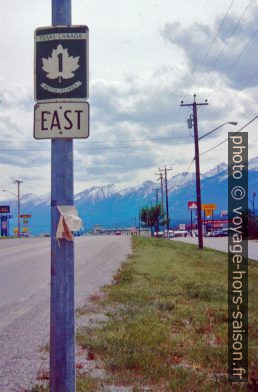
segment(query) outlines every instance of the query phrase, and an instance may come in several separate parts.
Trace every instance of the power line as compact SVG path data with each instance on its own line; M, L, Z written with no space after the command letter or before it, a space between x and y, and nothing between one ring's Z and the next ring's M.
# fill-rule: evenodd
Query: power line
M195 79L196 74L200 71L206 60L216 40L223 25L229 13L229 12L233 5L235 1L236 0L232 0L230 5L226 12L225 16L224 17L221 22L216 34L215 35L211 42L207 51L202 60L200 65L199 66L194 72L193 78L191 83L190 86L192 87L193 84L196 78Z
M171 139L175 140L179 139L186 139L189 137L185 136L169 136L171 137L143 139L126 139L120 140L106 141L108 142L102 141L87 141L86 143L89 144L98 144L115 143L134 142L141 142L169 140ZM18 140L19 143L27 144L31 143L34 144L38 142L36 141L26 141ZM15 140L11 139L1 139L0 142L12 142ZM85 144L85 142L86 141L79 141L75 140L76 144ZM42 141L45 143L50 142L47 140L41 140L42 143Z
M225 73L225 75L221 78L219 80L215 85L208 97L208 100L214 92L218 89L221 84L221 83L225 78L227 73L229 73L242 56L250 44L254 39L257 34L257 29L253 35L244 46L236 58L227 69L224 73ZM200 111L199 114L200 116Z
M185 156L188 150L191 145L187 145L187 143L185 143L184 146L182 153L179 155L178 153L178 157L174 162L174 166L176 166L179 161L182 157L183 156ZM178 111L177 115L177 119L176 122L175 127L177 127L177 123L178 124L181 111L181 107L180 105ZM169 149L168 148L165 154L164 155L163 162L165 165L165 163L167 159ZM188 140L190 136L192 135L186 137ZM171 147L171 144L170 145Z
M186 173L188 173L195 159L196 158L193 158L190 163L186 171Z
M216 58L214 62L213 62L210 70L203 80L201 84L202 86L204 82L204 81L208 79L208 77L213 70L218 61L222 55L227 46L231 39L233 35L237 29L241 22L247 10L251 4L253 0L250 0L248 4L238 20L233 29L229 37L225 43L223 47ZM198 94L200 87L197 91Z
M237 92L235 95L235 97L239 97L238 96L247 86L258 74L258 70L254 72L255 73L251 75L248 79ZM219 116L219 115L225 108L223 107L220 111L215 113L214 116L210 119L211 123L213 120Z
M187 167L186 171L183 171L183 173L187 173L185 174L189 173L189 171L192 165L195 160L195 158L193 158L190 163ZM179 188L182 184L184 179L183 177L180 183L179 181L179 184L177 184Z
M160 148L161 144L148 144L150 145L146 145L126 146L115 146L103 147L83 148L78 149L74 148L75 151L84 151L103 150L110 150L123 149L127 149L134 148L132 149L145 148L150 148L159 146ZM51 150L51 148L47 149L0 149L0 152L50 152ZM175 145L173 144L167 144L163 146L170 145Z
M117 146L113 146L93 147L89 147L85 146L84 148L75 148L76 151L82 151L103 150L123 149L132 148L149 148L158 146L162 146L162 144L163 143L156 144L150 143L152 144L139 145L135 145ZM0 152L10 152L14 151L37 152L51 151L51 147L50 145L48 149L43 148L39 149L32 149L34 148L28 149L29 148L23 149L0 149ZM177 138L167 138L165 139L171 140L175 140L180 139L178 140L185 139L189 139L189 137L181 137ZM175 145L170 143L165 143L167 144L163 144L164 146L171 145ZM144 141L148 141L150 140L146 140Z
M179 107L176 117L176 119L174 127L176 128L178 124L180 113L180 107ZM164 161L165 163L167 156L168 152L168 148L164 155Z

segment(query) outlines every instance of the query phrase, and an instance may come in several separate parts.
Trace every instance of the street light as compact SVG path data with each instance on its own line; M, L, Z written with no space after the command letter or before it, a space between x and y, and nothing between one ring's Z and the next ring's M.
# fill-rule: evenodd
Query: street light
M224 123L212 130L200 137L198 137L197 118L197 114L195 114L196 122L195 143L195 155L194 160L195 158L196 174L196 184L197 204L198 228L198 236L199 248L202 249L203 247L203 229L202 220L201 215L202 217L201 204L201 185L200 172L199 161L200 157L199 148L199 141L217 130L222 127L228 124L231 125L237 125L237 122L232 121Z
M198 138L198 140L200 140L209 135L218 129L228 124L236 126L238 123L233 121L231 122L226 122L221 125L217 127L211 131Z
M213 150L226 142L228 142L228 136L227 138L217 144L216 145L201 153L200 155L203 155ZM256 116L242 127L237 131L235 133L234 132L232 136L234 136L239 133L245 128L248 126L258 118L258 115L256 115Z
M14 193L10 191L5 189L4 191L3 189L3 192L7 192L16 197L17 199L17 206L18 220L17 218L18 222L18 237L20 237L20 184L23 182L19 180L15 180L14 183L17 183L18 187L18 191L17 194L14 194Z
M17 198L18 196L12 192L8 190L4 189L1 191L6 192L7 192L11 194Z

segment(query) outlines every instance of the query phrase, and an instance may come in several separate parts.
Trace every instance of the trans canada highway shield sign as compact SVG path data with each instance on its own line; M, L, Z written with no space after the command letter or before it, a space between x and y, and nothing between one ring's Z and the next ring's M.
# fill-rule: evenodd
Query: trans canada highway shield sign
M35 29L35 91L34 95L37 102L52 101L52 102L63 101L84 100L88 98L88 26L60 26L56 27L46 27Z

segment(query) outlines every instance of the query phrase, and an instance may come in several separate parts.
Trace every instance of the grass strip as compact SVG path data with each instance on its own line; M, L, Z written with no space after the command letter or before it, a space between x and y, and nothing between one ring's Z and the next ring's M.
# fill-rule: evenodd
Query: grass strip
M108 320L97 327L88 327L80 329L77 336L79 344L90 351L102 362L110 377L116 384L133 385L133 391L143 391L146 385L154 392L171 391L181 392L190 391L256 391L255 381L258 377L257 358L258 336L257 332L258 318L258 291L257 286L258 270L257 263L250 261L249 270L249 384L231 384L227 382L227 254L210 249L198 250L197 246L173 241L133 237L133 256L119 270L114 278L114 284L103 288L107 298L99 300L100 311L107 309Z

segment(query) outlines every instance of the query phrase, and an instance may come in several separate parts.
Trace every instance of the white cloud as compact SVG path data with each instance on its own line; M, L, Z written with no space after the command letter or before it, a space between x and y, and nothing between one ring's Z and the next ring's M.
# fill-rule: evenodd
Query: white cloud
M90 29L90 94L91 114L90 139L75 142L74 165L75 190L80 191L89 186L111 182L123 185L134 185L148 179L155 180L155 169L165 164L174 166L174 173L186 170L193 156L193 141L186 124L191 109L179 108L181 99L192 101L192 94L198 92L198 100L209 99L209 105L200 111L199 132L203 134L226 121L238 121L241 127L257 113L257 78L253 79L247 88L239 91L244 82L257 69L254 55L258 37L254 37L240 61L228 72L229 67L253 34L258 11L256 6L249 9L217 64L213 69L212 64L228 38L233 28L248 2L236 0L228 18L217 39L214 47L197 77L193 79L193 71L200 63L230 3L220 0L216 0L216 15L213 2L178 0L172 1L136 0L97 0L93 2L86 0L73 0L73 24L88 24ZM42 194L50 191L50 141L33 141L33 32L36 27L50 24L50 3L32 0L24 2L13 0L11 8L8 0L2 0L1 6L2 12L0 40L1 53L5 53L0 64L0 127L1 131L0 142L1 187L17 177L23 179L28 192ZM226 143L213 153L204 155L201 161L201 168L203 172L226 160ZM203 140L200 146L202 151L222 140L230 129L225 127ZM257 155L256 124L248 128L250 135L250 157ZM136 148L123 148L128 144Z

